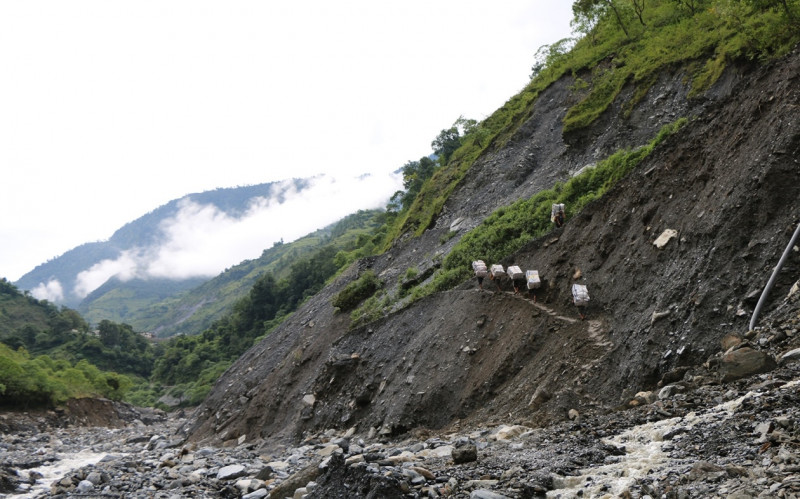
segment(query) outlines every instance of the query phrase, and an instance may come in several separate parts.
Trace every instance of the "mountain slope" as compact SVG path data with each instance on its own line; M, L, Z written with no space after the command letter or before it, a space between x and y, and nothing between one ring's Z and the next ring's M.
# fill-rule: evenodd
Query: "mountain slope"
M307 432L333 427L375 428L390 436L419 426L442 427L455 421L488 422L501 413L516 420L542 424L564 418L568 409L607 411L624 403L639 390L651 389L677 369L699 365L717 352L725 334L746 332L750 312L800 215L800 170L795 159L800 151L800 125L797 121L800 55L797 51L770 65L737 64L729 66L710 90L690 100L685 67L672 67L658 75L657 81L629 113L622 107L637 88L629 84L595 123L565 135L558 131L576 87L575 76L564 76L541 93L526 120L506 142L477 160L451 193L433 225L416 238L403 238L384 254L361 262L308 302L271 335L249 351L225 373L186 429L194 440L279 437L296 439ZM334 311L329 300L370 267L389 289L400 286L409 267L426 276L470 228L478 226L493 210L565 179L573 172L620 149L645 145L662 125L686 116L690 122L653 152L628 177L560 229L533 241L501 263L537 269L546 281L535 302L510 293L509 283L503 283L504 292L477 289L473 281L422 299L375 322L351 331L349 317ZM774 310L800 273L800 257L794 252L772 295L766 311ZM576 281L588 284L593 299L584 322L570 303L570 284ZM667 228L679 232L661 251L652 243Z
M383 211L373 210L362 210L328 226L289 243L277 243L262 252L258 258L242 262L229 268L214 278L210 279L187 292L156 303L139 311L138 316L147 330L152 330L157 336L166 337L182 334L197 334L228 313L234 304L249 292L257 280L267 272L279 280L288 277L293 263L300 261L326 245L331 245L338 251L351 249L360 235L368 233L378 225Z
M83 282L82 274L94 270L106 263L123 260L127 254L144 256L156 254L168 236L162 227L165 222L177 216L185 202L189 201L206 206L213 205L216 209L230 217L240 217L256 199L265 199L279 203L283 202L288 192L302 191L308 184L308 180L297 179L286 182L276 182L233 188L224 188L188 195L171 201L117 230L108 241L88 243L77 247L37 267L23 276L14 283L18 288L33 291L40 287L54 283L62 291L61 296L43 296L53 303L79 309L91 320L107 319L117 321L129 320L129 310L123 305L115 305L124 309L109 308L107 304L99 305L97 313L93 310L93 303L108 293L125 286L126 283L136 279L134 285L141 307L163 299L163 281L140 277L122 279L117 277L116 281L107 282L116 276L111 270L103 281L93 284ZM197 285L197 277L172 279L176 294L189 289ZM121 268L120 273L144 273L142 269ZM87 297L89 292L94 291L106 281L105 293L97 292Z

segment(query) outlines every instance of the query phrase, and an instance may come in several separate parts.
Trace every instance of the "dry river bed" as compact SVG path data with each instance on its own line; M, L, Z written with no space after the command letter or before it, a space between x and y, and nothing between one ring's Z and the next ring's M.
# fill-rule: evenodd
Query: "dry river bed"
M0 497L69 497L140 498L225 497L390 498L394 497L515 498L631 497L702 498L796 497L800 496L800 362L726 385L710 383L685 392L674 390L652 395L650 403L603 415L571 415L574 419L542 429L512 423L482 428L454 428L438 432L417 431L401 440L392 440L370 433L363 435L333 430L312 436L294 446L271 445L267 442L245 442L221 448L187 444L177 430L183 421L180 417L130 422L120 428L72 425L62 428L51 426L41 416L4 414L0 418L0 470Z

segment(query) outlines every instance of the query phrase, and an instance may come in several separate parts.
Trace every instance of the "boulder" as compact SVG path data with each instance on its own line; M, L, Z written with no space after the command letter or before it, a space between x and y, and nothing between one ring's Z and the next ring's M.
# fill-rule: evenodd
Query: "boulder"
M738 347L742 343L742 339L738 335L733 333L729 333L724 336L721 341L722 350L727 351L734 347Z
M270 492L270 498L279 498L290 497L294 495L295 490L306 485L311 481L315 480L320 475L319 462L315 462L295 473L282 482Z
M241 465L235 464L220 468L217 474L217 480L231 480L245 475L245 467Z
M468 443L457 446L453 449L451 456L455 464L459 464L477 461L477 448L473 443Z
M514 425L510 426L506 425L502 425L493 436L495 440L509 440L513 438L517 437L530 430L530 428L520 425Z
M795 349L791 350L784 353L780 356L779 361L782 364L787 364L795 362L800 360L800 347Z
M747 376L768 372L774 369L777 365L776 361L769 355L763 352L755 350L749 347L744 347L725 353L722 357L719 370L721 379L724 382L735 380Z

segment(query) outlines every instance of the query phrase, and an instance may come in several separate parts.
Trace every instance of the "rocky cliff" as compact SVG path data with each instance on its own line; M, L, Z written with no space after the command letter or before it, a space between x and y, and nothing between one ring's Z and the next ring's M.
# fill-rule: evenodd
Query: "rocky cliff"
M280 328L246 353L225 373L185 429L194 441L294 440L329 427L396 436L414 429L514 422L534 426L566 420L571 409L583 413L606 413L636 404L636 394L683 379L687 371L706 384L719 381L723 337L756 338L747 328L754 305L800 219L800 52L796 51L771 65L733 64L709 91L689 99L682 68L666 71L630 113L622 111L635 90L631 87L591 127L565 135L560 127L564 114L576 97L572 77L564 77L540 95L531 115L508 142L479 159L451 195L434 225L419 237L404 236L389 252L356 264L298 310ZM663 125L687 117L689 123L665 142L609 193L592 203L560 229L534 241L501 263L539 270L545 282L534 300L527 294L515 295L507 281L498 289L488 280L482 291L473 280L418 301L364 327L351 329L348 315L335 312L330 298L370 267L389 289L400 285L408 268L427 274L467 231L474 228L495 209L544 189L620 149L644 145ZM783 301L800 275L800 252L794 250L779 277L758 325L768 327L773 314L797 318L797 301ZM571 303L570 286L576 281L588 285L592 300L583 321ZM653 242L669 228L677 234L659 249ZM750 345L757 352L768 340ZM767 361L755 369L769 369Z

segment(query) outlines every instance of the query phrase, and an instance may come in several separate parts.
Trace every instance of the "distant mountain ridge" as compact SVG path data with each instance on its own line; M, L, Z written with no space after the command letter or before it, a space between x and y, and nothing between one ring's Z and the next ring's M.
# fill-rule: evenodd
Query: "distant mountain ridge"
M126 224L114 233L108 241L86 243L70 250L60 256L40 265L24 275L14 283L19 289L31 291L36 298L45 298L54 303L81 310L91 320L92 304L113 293L125 288L135 287L137 299L142 306L164 299L164 279L122 279L114 275L84 295L76 291L79 284L79 275L104 261L112 261L121 257L127 251L146 251L156 247L164 240L161 224L180 212L182 204L188 201L204 206L212 205L222 213L234 218L241 217L258 197L271 203L283 204L289 192L301 192L309 186L311 179L293 179L285 181L230 188L220 188L210 191L189 194L169 202L133 221ZM172 294L187 291L210 277L200 278L194 276L181 279L169 279ZM129 300L133 292L129 289L124 294ZM125 317L104 317L113 320Z
M176 292L170 297L138 309L129 322L136 330L149 331L159 337L169 337L181 334L197 334L209 328L213 322L228 314L237 301L247 294L259 278L268 272L278 279L287 278L292 265L296 262L327 245L331 245L341 250L356 246L359 234L367 233L381 223L377 216L383 210L362 210L326 227L317 230L290 243L275 242L271 248L265 249L258 258L243 261L227 269L218 275L202 282L184 292ZM124 307L132 301L129 297L115 296L114 303ZM79 309L87 317L93 317L92 311ZM96 301L92 306L97 309Z

